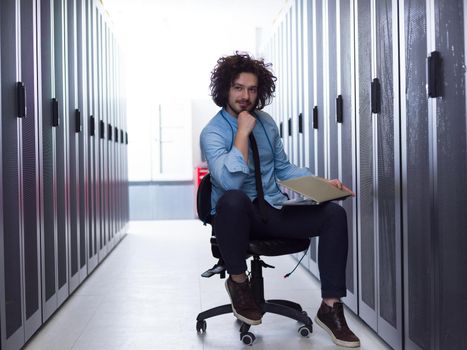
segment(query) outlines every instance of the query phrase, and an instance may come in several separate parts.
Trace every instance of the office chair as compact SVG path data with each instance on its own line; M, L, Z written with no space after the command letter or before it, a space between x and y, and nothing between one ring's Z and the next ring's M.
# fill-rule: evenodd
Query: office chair
M277 256L296 253L307 250L310 243L310 239L269 239L267 240L254 240L250 241L247 255L252 258L251 263L251 275L250 277L253 293L258 304L262 307L263 314L270 313L281 315L295 320L304 324L299 327L298 331L301 336L306 337L312 332L312 321L300 305L294 302L286 300L264 300L264 288L262 272L262 268L275 268L265 263L259 256ZM201 181L200 185L197 192L197 208L198 218L203 221L204 225L208 224L212 224L211 209L211 185L210 174L207 174ZM205 319L225 314L232 313L232 308L230 303L224 305L215 307L200 313L197 317L196 330L200 333L206 332L207 324ZM218 248L214 231L211 237L211 250L214 257L219 259L216 265L204 272L201 277L209 277L218 274L221 278L225 278L226 271L220 252ZM245 344L250 345L254 342L255 338L254 334L248 331L251 327L248 323L241 322L240 330L240 340Z

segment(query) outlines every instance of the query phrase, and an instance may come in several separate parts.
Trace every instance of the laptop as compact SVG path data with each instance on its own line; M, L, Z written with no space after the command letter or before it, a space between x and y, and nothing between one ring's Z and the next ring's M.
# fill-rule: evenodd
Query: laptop
M354 194L352 192L345 189L340 189L332 184L326 179L315 176L306 176L282 181L278 181L278 184L299 194L301 197L288 200L282 203L282 205L315 205L334 200L342 200Z

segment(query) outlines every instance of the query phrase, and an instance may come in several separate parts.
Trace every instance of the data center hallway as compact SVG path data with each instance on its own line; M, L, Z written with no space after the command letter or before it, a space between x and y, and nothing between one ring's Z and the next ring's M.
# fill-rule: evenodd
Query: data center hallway
M210 228L195 220L173 221L131 222L129 233L101 265L79 288L26 345L27 350L107 349L111 350L126 349L138 350L145 349L181 350L192 349L320 349L344 349L334 345L326 333L315 324L313 334L308 338L303 338L297 333L298 323L275 315L265 314L262 325L250 329L257 335L253 347L246 346L239 340L238 331L239 325L231 314L207 320L207 333L199 335L195 329L195 320L199 311L228 302L222 279L215 277L207 279L200 277L201 273L214 264L209 247ZM287 280L282 277L297 264L291 256L264 259L277 268L265 270L265 288L266 298L285 298L299 302L313 318L320 303L319 285L311 275L300 267ZM347 310L349 324L359 336L364 350L374 350L387 348L371 330Z

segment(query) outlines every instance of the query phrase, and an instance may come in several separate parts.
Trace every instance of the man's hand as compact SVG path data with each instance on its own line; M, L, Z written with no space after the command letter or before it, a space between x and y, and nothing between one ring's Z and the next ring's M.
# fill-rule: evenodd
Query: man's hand
M238 125L238 129L237 133L239 133L243 136L244 136L248 137L254 128L256 123L256 118L251 115L248 111L243 111L238 114L237 121Z
M331 184L341 190L344 190L349 192L352 193L352 196L355 196L355 193L343 184L337 179L331 179L333 180L328 180L330 184Z
M238 130L235 137L234 144L240 151L242 154L246 164L248 164L248 154L249 136L254 128L256 123L256 119L247 111L243 111L238 114L237 119Z

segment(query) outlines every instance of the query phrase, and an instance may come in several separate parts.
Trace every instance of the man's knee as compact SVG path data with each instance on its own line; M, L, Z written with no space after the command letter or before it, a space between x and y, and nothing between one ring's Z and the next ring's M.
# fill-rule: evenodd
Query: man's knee
M326 205L325 211L329 221L339 222L343 224L347 224L347 215L345 209L340 205L334 202L327 202Z
M251 202L247 195L243 192L239 190L228 190L222 195L218 201L216 210L218 213L224 211L233 212L242 211L246 209L250 206Z

